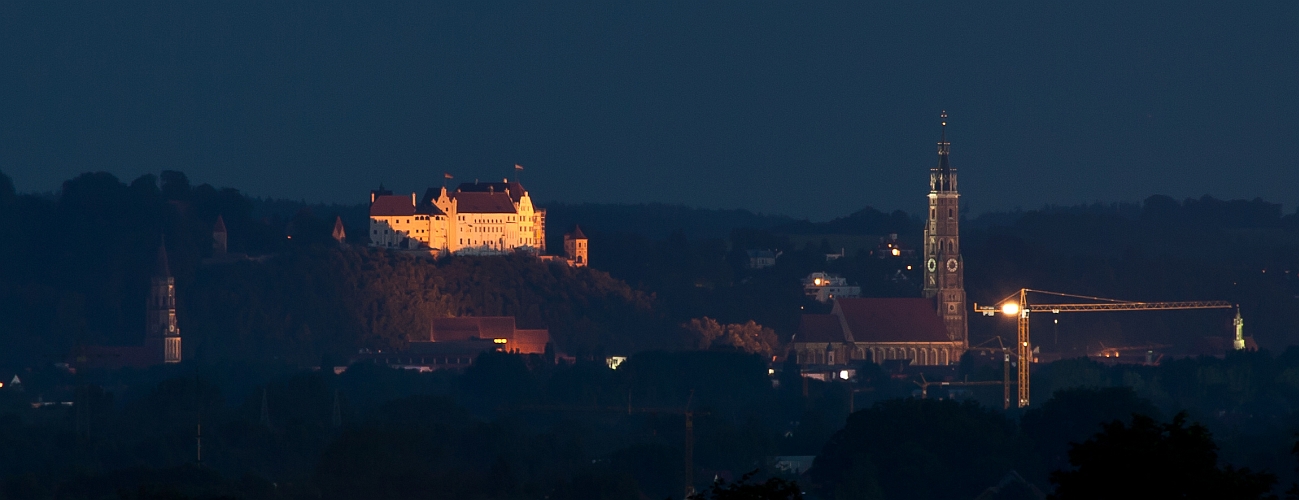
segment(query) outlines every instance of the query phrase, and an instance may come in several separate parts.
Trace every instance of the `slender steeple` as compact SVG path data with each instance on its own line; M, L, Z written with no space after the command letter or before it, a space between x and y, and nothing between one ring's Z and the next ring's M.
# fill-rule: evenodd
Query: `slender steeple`
M949 160L950 143L946 140L945 133L947 118L947 113L943 111L940 117L941 128L940 137L938 144L938 164L935 168L931 170L931 192L954 192L957 190L956 181L956 170L950 167Z
M169 268L169 264L165 244L165 237L163 237L158 248L154 276L156 278L170 278L171 274Z
M151 278L150 295L147 306L147 313L145 345L154 350L160 360L165 363L177 363L181 361L181 342L180 331L177 326L176 313L175 280L171 274L164 239L161 239L154 274Z

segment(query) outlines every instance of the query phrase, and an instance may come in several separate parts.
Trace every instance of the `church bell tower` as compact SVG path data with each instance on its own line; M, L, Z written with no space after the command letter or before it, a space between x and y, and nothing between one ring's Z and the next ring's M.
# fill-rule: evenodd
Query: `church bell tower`
M960 253L959 228L960 213L956 169L949 166L949 144L945 137L947 115L945 111L941 115L942 130L938 144L938 165L930 170L930 191L928 195L928 216L924 233L924 270L923 297L934 299L938 315L943 318L950 340L968 345L967 335L968 331L965 292L963 286L964 263Z
M179 363L181 359L181 338L176 317L175 280L170 272L165 242L159 245L155 271L151 279L150 293L147 306L146 331L145 345L166 363Z

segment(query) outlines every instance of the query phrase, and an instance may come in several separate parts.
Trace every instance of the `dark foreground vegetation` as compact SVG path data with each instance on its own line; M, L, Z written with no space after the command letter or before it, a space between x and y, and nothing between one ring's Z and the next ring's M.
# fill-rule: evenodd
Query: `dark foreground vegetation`
M1094 498L1098 488L1156 488L1155 492L1189 492L1181 498L1258 498L1293 482L1293 446L1299 390L1288 373L1299 370L1299 356L1258 353L1186 362L1152 371L1168 392L1186 395L1181 407L1152 402L1131 371L1072 360L1045 366L1040 381L1058 386L1078 372L1095 373L1094 386L1061 389L1029 411L1004 413L977 403L977 397L998 397L999 387L970 399L919 400L909 396L914 386L866 364L861 381L806 384L791 372L768 377L766 362L754 355L732 352L642 352L614 370L600 364L552 365L533 357L485 353L466 373L419 373L358 364L341 374L256 364L169 367L71 374L53 369L23 373L23 387L0 389L0 498L558 498L591 499L682 498L685 484L686 409L692 413L694 484L711 498L789 498L791 481L805 498L972 498L993 490L997 498L1036 498L1033 492L1053 492L1061 498ZM814 468L796 472L776 468L776 456L814 456ZM785 496L729 496L737 491ZM1206 383L1215 370L1227 378ZM57 404L32 408L31 400ZM849 415L849 393L858 411ZM713 491L714 478L726 481Z

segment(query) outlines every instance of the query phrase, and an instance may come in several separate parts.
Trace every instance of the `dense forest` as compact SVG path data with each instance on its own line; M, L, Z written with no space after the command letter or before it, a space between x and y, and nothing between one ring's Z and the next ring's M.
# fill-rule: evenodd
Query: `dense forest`
M1295 481L1294 436L1299 394L1299 320L1299 217L1268 201L1150 198L1141 203L1080 206L985 214L964 220L963 244L970 300L989 304L1022 287L1134 300L1220 299L1238 303L1260 351L1193 357L1202 340L1230 335L1230 312L1040 316L1033 325L1037 345L1065 359L1036 367L1032 409L1002 412L1000 386L920 395L913 381L874 364L859 365L855 380L827 383L798 378L796 365L770 365L797 327L800 314L829 307L804 297L799 280L814 270L839 273L874 297L919 295L916 260L872 253L882 237L895 233L906 248L919 248L922 222L901 211L864 210L827 222L669 206L547 205L552 237L579 222L591 240L591 268L575 269L524 256L426 258L367 248L365 207L250 198L233 189L191 184L182 173L169 171L125 182L105 173L84 173L50 195L20 194L0 175L0 383L0 498L681 498L685 485L685 411L692 412L694 487L717 498L772 497L847 498L1036 498L1045 491L1066 499L1094 494L1079 486L1124 477L1105 457L1134 450L1149 463L1176 449L1185 462L1146 475L1216 493L1227 483L1244 499L1284 490ZM451 315L513 315L522 327L545 327L573 365L489 352L465 373L411 373L363 364L335 373L357 349L394 349L427 331L430 318ZM72 373L62 365L78 345L137 345L143 339L145 295L156 252L164 240L176 280L186 362L177 366ZM1100 345L1162 345L1168 356L1155 366L1104 364L1081 357ZM970 322L974 343L1012 334L1013 324L976 316ZM958 375L973 380L1000 380L1000 362L964 358ZM231 258L212 260L212 227L219 214L229 231ZM813 469L795 474L774 467L778 456L817 456ZM750 270L746 250L780 251L775 267ZM336 216L344 221L350 239L342 246L329 237ZM616 371L603 362L611 354L630 356Z

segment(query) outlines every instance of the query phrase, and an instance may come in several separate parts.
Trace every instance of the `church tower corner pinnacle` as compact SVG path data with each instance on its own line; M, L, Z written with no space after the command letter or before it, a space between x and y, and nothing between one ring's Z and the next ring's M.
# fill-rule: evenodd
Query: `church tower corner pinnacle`
M924 233L924 260L923 297L935 299L936 312L943 320L952 341L968 344L968 330L965 292L963 286L964 263L960 251L959 222L960 218L959 193L957 187L957 171L949 162L950 144L946 137L947 114L944 110L940 116L941 124L940 139L937 146L938 160L937 165L930 169L930 191L928 195L928 211Z

